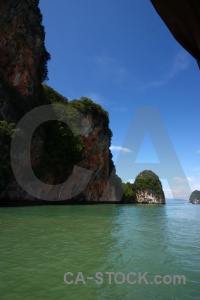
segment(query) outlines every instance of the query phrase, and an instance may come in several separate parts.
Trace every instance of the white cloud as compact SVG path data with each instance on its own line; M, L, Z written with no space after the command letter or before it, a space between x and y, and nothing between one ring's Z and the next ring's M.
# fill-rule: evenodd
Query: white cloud
M193 176L189 177L187 177L188 182L195 182L196 180L197 179Z
M111 146L110 149L112 151L120 151L124 153L131 153L132 151L130 149L121 147L122 146Z
M119 113L126 112L127 112L128 108L126 107L116 107L111 109L113 110L111 111L117 112L121 112Z
M105 54L99 55L95 55L93 59L91 60L94 65L95 76L96 75L102 80L111 82L115 84L122 84L128 77L128 72L126 68L122 66L122 64L115 58L108 55L104 53Z
M98 93L94 92L90 92L86 94L86 98L87 97L96 103L101 104L105 103L104 102L104 97Z
M165 198L169 199L173 199L173 195L171 189L169 188L170 189L164 188L163 189L165 196Z
M165 79L161 80L154 80L150 82L143 86L144 89L149 88L155 88L165 85L167 82L167 80Z
M175 177L174 176L173 181L177 183L177 186L174 186L172 190L171 190L169 186L167 188L166 184L164 188L165 197L168 198L174 198L173 195L176 195L176 198L181 199L189 200L190 195L192 191L196 190L200 190L200 177L190 176L189 176L185 178L179 177ZM188 183L190 187L190 190L188 190L187 185L184 185L185 182L189 182Z
M177 183L182 183L187 182L187 178L178 177L174 177L173 180L174 181Z
M200 177L196 177L192 176L191 177L187 177L191 188L193 192L195 190L200 190Z
M168 188L163 188L164 192L166 198L173 199L173 198L178 199L190 200L189 199L190 195L193 190L188 190L188 188L184 188L184 186L177 186L172 189Z
M134 183L135 179L131 179L133 178L127 180L129 181L127 182Z
M196 172L200 174L200 167L198 167L194 169L191 171Z
M175 55L171 68L170 72L168 74L168 78L170 79L174 77L180 72L184 71L188 69L190 65L190 58L189 54L185 51L181 50Z
M153 80L143 86L144 89L149 88L154 88L162 86L166 84L176 76L180 73L185 71L186 70L190 67L190 58L189 54L185 51L184 50L180 50L175 56L173 60L171 61L170 66L168 71L166 70L161 79L155 80Z
M182 188L178 187L176 188L172 189L174 190L168 189L164 189L164 193L166 198L171 199L173 199L175 194L175 199L179 199L188 200L189 202L190 193L187 192L189 191L184 191Z
M197 182L195 181L200 179L198 177L190 176L189 176L184 178L180 177L174 177L173 180L178 183L191 182Z

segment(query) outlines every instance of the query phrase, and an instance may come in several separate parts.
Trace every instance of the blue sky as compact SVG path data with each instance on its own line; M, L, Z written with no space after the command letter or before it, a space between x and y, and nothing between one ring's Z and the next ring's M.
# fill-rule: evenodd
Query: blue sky
M124 148L124 141L133 120L136 110L141 106L155 106L159 111L179 160L192 190L200 188L200 145L199 122L200 72L196 62L175 40L152 6L149 0L54 0L50 1L40 0L40 6L43 16L43 22L46 32L46 46L52 57L48 65L49 73L49 79L48 84L69 99L79 98L85 96L100 104L109 112L110 120L110 127L113 132L112 147L113 158L116 163L120 148L124 156L130 155L130 167L135 165L131 160L132 149ZM158 162L155 149L147 133L137 157L137 162ZM166 197L173 197L166 180L162 180ZM188 195L180 189L180 198L188 199ZM178 183L185 180L174 175L174 181ZM123 176L118 172L119 176L124 180Z

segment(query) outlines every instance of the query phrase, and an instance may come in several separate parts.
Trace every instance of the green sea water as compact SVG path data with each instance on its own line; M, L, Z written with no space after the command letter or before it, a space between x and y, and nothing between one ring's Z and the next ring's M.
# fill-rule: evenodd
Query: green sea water
M98 205L76 206L47 206L0 208L0 300L33 300L37 299L80 300L112 299L117 300L146 300L172 299L191 300L200 299L200 205L189 205L185 201L180 202L173 200L164 205ZM161 275L168 283L176 275L185 275L186 283L177 284L169 283L154 284L155 275ZM65 284L64 279L65 272L70 272L74 275L65 277L69 281L73 280L73 284ZM143 279L139 279L146 271L149 285ZM94 276L98 272L102 272L101 281ZM111 272L110 284L107 272ZM127 283L127 275L133 272L129 278ZM92 279L87 279L87 277L95 277Z

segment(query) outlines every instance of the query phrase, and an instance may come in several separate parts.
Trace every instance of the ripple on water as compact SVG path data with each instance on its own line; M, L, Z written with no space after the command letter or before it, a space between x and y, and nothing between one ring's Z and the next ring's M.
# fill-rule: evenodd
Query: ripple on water
M0 243L0 265L1 299L5 300L38 299L79 299L83 300L114 299L125 300L142 299L175 299L200 299L200 283L199 279L200 261L200 237L199 233L200 223L200 206L174 205L167 204L162 206L132 205L60 206L27 207L9 208L0 208L0 226L1 230ZM109 284L106 275L103 284L99 285L91 281L84 285L80 283L76 285L66 285L63 280L63 274L68 271L72 272L76 275L80 271L86 276L93 276L97 272L122 272L126 275L130 272L148 272L151 278L157 274L166 275L185 275L187 279L187 285L173 285L137 284L133 285L127 284Z

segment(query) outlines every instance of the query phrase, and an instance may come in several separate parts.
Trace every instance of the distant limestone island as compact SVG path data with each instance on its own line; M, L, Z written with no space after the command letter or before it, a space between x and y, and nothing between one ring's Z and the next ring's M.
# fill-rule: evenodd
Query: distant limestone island
M124 191L123 195L122 202L129 203L134 203L153 204L165 204L165 197L162 186L161 182L156 174L149 170L144 170L137 176L134 183L123 183Z
M190 196L189 201L191 204L200 204L200 191L196 190L195 191L194 190Z

